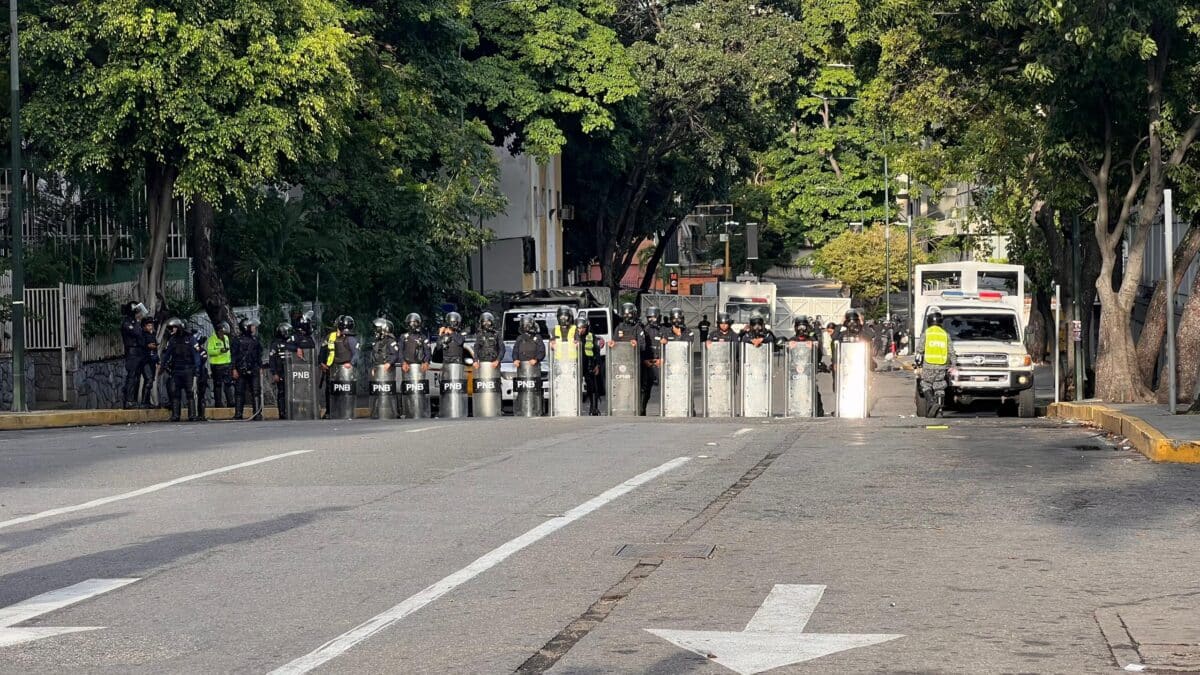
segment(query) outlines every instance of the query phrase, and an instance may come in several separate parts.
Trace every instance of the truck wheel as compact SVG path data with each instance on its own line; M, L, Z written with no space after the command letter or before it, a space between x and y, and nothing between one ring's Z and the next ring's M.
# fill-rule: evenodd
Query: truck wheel
M930 405L929 400L923 396L919 386L919 384L915 396L916 417L925 418L929 417Z
M1018 416L1021 418L1033 418L1036 414L1036 406L1034 390L1031 388L1020 392L1018 399Z

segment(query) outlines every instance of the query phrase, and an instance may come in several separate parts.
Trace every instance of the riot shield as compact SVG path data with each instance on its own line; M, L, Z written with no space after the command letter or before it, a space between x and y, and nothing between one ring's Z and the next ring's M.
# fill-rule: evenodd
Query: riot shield
M285 389L287 416L288 420L316 420L319 416L319 399L318 368L315 349L304 349L300 355L295 351L289 351L285 357L286 374Z
M467 399L467 387L465 365L458 363L443 364L441 371L439 399L439 418L462 418L468 416Z
M609 349L605 368L608 382L608 394L607 399L609 416L638 416L640 412L640 370L641 356L637 346L627 341L618 341Z
M773 345L765 343L757 347L749 343L742 343L740 353L740 398L741 416L746 417L770 417L772 410L772 379Z
M820 415L816 375L817 369L818 343L809 341L807 342L788 342L786 353L786 394L784 414L787 417L816 417Z
M692 345L690 341L668 341L662 348L663 360L659 385L660 413L661 417L691 417L693 407L692 362Z
M575 417L580 416L582 406L580 348L578 344L560 340L549 354L550 392L550 416Z
M544 394L542 384L541 365L523 361L517 370L514 382L514 415L526 417L540 417L543 413Z
M331 387L329 418L345 420L354 419L356 407L357 381L355 368L345 365L336 365L330 367Z
M402 371L401 384L402 406L403 416L408 419L422 419L431 417L429 394L429 383L420 365L421 364L410 364L407 372Z
M489 362L477 362L474 382L473 405L473 413L475 417L499 417L502 412L502 398L500 376L500 371Z
M870 408L870 373L871 345L864 341L837 343L836 384L837 416L841 418L861 419L869 416Z
M395 373L394 369L388 368L383 365L375 365L370 372L370 407L372 419L395 419L399 417L399 411Z
M737 342L715 342L703 346L703 364L702 369L704 376L704 416L709 417L734 417L736 412L735 395Z

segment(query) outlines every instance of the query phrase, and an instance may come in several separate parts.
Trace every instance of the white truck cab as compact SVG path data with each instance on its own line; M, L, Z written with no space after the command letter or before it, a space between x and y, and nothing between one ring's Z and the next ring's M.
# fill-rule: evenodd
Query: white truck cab
M1032 361L1024 345L1024 332L1027 322L1023 289L1024 271L1022 266L971 262L919 266L914 269L917 294L914 298L916 324L913 329L918 337L923 334L926 314L935 306L943 315L943 327L949 334L957 359L951 371L947 403L967 405L975 401L993 401L998 403L1000 415L1035 416L1034 377Z

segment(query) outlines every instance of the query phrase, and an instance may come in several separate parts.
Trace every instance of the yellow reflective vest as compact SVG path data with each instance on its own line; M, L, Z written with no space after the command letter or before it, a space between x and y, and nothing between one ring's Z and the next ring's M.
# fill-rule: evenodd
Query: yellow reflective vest
M563 354L566 358L575 358L575 344L577 327L573 325L570 326L564 339L561 325L554 325L553 338L561 345L566 345Z
M232 363L231 342L229 337L222 338L215 333L207 337L206 349L209 356L209 364L217 366L229 365Z
M950 339L947 333L941 326L929 326L925 331L924 338L923 363L934 366L946 366L949 361Z

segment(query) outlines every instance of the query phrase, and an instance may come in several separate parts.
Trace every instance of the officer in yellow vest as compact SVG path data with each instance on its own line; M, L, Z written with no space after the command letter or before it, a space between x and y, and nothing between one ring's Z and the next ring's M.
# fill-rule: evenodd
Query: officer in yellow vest
M568 307L563 306L557 310L557 322L551 336L550 348L556 351L556 357L572 359L576 357L576 342L577 328L574 324L574 315ZM563 352L557 352L561 348Z
M229 323L222 321L216 327L214 334L208 337L206 347L209 357L213 385L214 407L234 406L234 387L232 381L232 342L230 336L230 327Z
M589 317L581 314L576 320L575 324L576 334L582 349L582 363L584 379L584 383L589 404L589 416L599 416L599 399L603 395L602 360L601 349L603 341L596 338L590 331Z
M922 395L928 401L927 417L937 417L941 412L945 402L945 391L948 385L949 369L955 365L956 356L950 336L942 326L943 318L939 308L933 307L928 310L926 317L926 327L918 345L915 361L920 370L919 377Z

